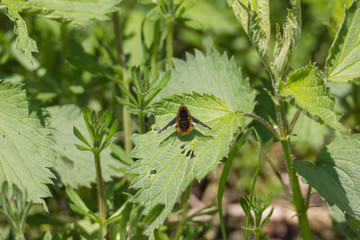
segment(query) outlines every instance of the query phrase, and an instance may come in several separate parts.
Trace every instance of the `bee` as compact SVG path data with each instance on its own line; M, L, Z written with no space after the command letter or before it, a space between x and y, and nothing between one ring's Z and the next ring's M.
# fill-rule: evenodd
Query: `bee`
M176 124L176 131L181 135L186 135L190 134L194 127L193 122L202 125L202 126L211 130L211 128L200 121L191 115L190 112L185 105L186 104L181 104L178 110L177 115L177 116L168 123L165 127L161 129L158 133L159 134L164 131L170 126Z

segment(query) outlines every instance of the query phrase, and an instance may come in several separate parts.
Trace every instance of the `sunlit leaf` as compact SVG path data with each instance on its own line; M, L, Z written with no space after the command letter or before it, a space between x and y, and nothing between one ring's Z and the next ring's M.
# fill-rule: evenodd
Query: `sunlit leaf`
M351 5L345 12L344 20L343 21L332 45L329 52L326 64L326 75L329 81L341 83L345 83L357 80L360 78L360 28L359 29L360 21L360 1L355 0Z
M299 0L293 0L289 2L292 4L292 9L288 9L288 14L286 18L286 21L283 25L282 30L282 34L279 26L277 26L276 40L274 50L274 59L271 65L272 70L275 76L276 83L278 88L279 80L285 75L290 62L291 58L295 51L300 38L301 28L301 9Z
M51 149L55 143L52 135L54 131L45 126L45 119L40 110L32 108L31 104L27 101L26 92L22 89L22 85L17 84L13 85L8 82L0 83L0 180L0 187L5 180L11 185L14 184L22 191L27 192L29 201L45 204L43 198L52 196L46 184L52 184L51 178L56 178L49 168L55 167L54 151Z
M286 83L281 82L280 87L280 93L285 97L289 98L291 103L301 110L311 118L320 122L323 122L332 128L343 132L345 129L338 121L340 116L334 109L334 99L330 96L328 87L326 88L320 71L310 63L308 66L295 71L289 74L288 78Z
M247 78L243 78L241 70L236 64L233 58L229 59L226 54L221 55L216 51L209 51L205 54L195 49L195 56L188 54L186 56L186 61L175 59L174 62L174 68L171 72L171 78L167 86L154 98L158 101L162 97L167 97L173 94L197 92L202 93L212 94L224 101L233 109L237 110L241 109L249 113L253 112L255 95L255 91L250 88L249 80Z
M25 12L32 13L36 14L36 15L56 20L69 23L73 25L88 25L95 21L109 20L110 18L106 15L119 9L117 6L122 0L57 0L28 0L22 2L22 7Z
M258 52L261 58L263 58L264 62L267 63L269 62L269 52L270 30L270 19L269 0L257 0L253 1L245 0L227 0L228 4L233 10L234 14L241 24L244 30L247 34L251 42Z
M150 234L163 223L165 219L170 213L176 201L189 184L196 180L200 181L211 171L215 170L220 160L228 154L232 142L239 131L244 125L244 116L242 111L234 111L224 102L214 96L210 95L193 93L193 94L174 95L159 102L154 105L156 122L153 128L159 129L165 126L175 115L181 103L185 104L193 116L212 128L212 131L199 125L195 125L193 131L188 135L180 136L176 131L174 127L169 127L163 134L159 134L155 131L151 131L143 135L135 135L133 138L136 146L131 153L131 156L139 159L130 167L129 172L138 175L131 184L131 187L139 189L134 198L135 201L143 202L145 207L144 214L146 214L150 209L158 204L164 204L165 208L158 218L147 227L145 233Z

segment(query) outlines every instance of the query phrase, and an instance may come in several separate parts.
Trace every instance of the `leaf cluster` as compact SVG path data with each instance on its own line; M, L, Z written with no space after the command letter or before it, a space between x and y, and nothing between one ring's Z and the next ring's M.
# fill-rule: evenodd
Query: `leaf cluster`
M109 110L105 111L99 111L97 115L94 110L89 110L91 109L85 106L83 110L83 114L84 120L91 140L89 144L89 142L78 129L74 125L73 129L74 135L86 145L86 146L76 144L76 146L79 150L84 151L100 152L110 145L112 136L115 134L119 127L119 122L116 120L112 123L110 128L109 125L111 123L112 115ZM104 139L105 135L107 137Z
M118 85L120 89L125 96L130 99L128 100L122 97L116 97L119 104L129 106L132 113L136 114L145 113L151 113L150 104L152 101L161 90L166 86L170 79L171 73L170 71L165 72L161 77L159 73L152 77L150 75L151 70L148 66L142 74L140 67L132 67L131 70L131 74L133 85L133 90L135 93L135 97L126 87L123 83L119 82Z

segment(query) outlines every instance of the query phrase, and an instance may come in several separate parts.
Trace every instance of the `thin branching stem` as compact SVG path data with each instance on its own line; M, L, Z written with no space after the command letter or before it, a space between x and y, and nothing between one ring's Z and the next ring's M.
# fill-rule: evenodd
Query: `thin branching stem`
M296 123L301 114L302 111L301 110L297 110L297 111L294 116L292 121L289 127L289 133L291 134Z
M260 122L261 123L271 131L274 135L275 136L278 138L279 138L279 135L275 128L268 122L266 120L259 116L255 114L249 113L247 113L243 114L247 117L253 118L254 119Z

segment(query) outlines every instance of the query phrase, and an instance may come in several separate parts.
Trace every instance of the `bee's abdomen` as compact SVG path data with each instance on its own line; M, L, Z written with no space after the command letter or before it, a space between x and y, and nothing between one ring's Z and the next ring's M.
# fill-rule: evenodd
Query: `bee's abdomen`
M178 126L182 131L187 132L185 131L189 130L191 124L192 123L187 120L189 119L180 119L178 122Z

